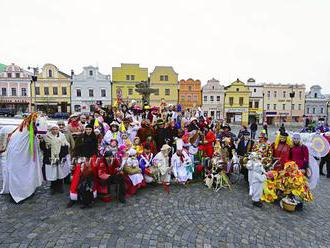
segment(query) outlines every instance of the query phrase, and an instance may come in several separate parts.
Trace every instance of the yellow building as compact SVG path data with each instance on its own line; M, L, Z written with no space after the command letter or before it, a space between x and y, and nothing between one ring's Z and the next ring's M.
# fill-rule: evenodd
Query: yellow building
M45 64L42 68L40 73L37 76L37 82L33 82L31 86L32 105L35 109L33 110L42 111L46 113L51 114L58 112L65 112L70 113L70 105L71 107L70 98L70 83L71 81L70 76L60 71L55 65L51 64Z
M112 67L112 104L117 100L117 96L120 94L124 102L129 102L132 100L136 100L140 105L142 97L135 90L135 85L143 81L148 81L148 68L142 68L137 64L128 64L122 63L120 67Z
M155 106L159 106L163 98L167 104L172 104L176 105L178 101L178 75L171 66L156 66L154 70L150 75L150 87L158 90L158 92L150 96L150 105Z
M250 92L248 87L241 81L238 78L237 80L229 85L230 86L225 87L225 105L224 103L225 111L225 117L227 123L232 123L244 125L248 125L249 109L249 100Z

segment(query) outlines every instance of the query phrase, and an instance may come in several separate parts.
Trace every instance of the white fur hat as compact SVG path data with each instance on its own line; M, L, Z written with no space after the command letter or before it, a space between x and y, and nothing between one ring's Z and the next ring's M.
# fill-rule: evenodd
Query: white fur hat
M136 150L131 148L128 152L128 155L131 156L135 156L137 152Z
M176 142L176 146L177 150L182 150L183 148L183 140L181 139L177 139Z

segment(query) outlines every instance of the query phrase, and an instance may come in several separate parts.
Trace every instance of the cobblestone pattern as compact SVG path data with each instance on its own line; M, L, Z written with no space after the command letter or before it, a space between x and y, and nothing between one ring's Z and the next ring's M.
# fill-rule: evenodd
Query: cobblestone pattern
M247 185L243 182L233 187L233 191L222 190L217 193L209 190L198 183L187 186L172 186L169 194L165 193L162 187L149 187L139 192L136 196L129 199L125 205L115 202L107 203L97 202L93 208L81 210L78 205L70 209L65 208L68 198L67 194L51 196L49 192L49 187L45 185L38 190L35 195L21 204L11 202L9 196L0 196L0 247L161 247L165 248L178 247L330 247L330 226L329 221L330 211L329 179L322 178L315 194L315 202L305 205L303 212L289 213L285 212L275 205L267 205L262 209L254 208L248 196Z

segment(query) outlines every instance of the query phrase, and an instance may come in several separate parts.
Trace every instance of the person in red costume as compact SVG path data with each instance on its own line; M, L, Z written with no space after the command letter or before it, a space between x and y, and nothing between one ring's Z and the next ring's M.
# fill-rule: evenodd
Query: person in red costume
M98 194L98 196L102 201L107 202L111 200L110 193L110 184L114 184L118 185L118 198L119 202L124 203L126 202L125 197L125 183L124 176L120 168L121 164L118 158L111 151L107 151L102 158L99 158L97 169L97 179L96 187Z
M290 139L287 133L285 132L281 132L278 136L275 141L272 145L273 154L273 158L278 160L279 162L275 167L274 169L278 171L283 169L286 162L290 161Z
M305 145L301 143L301 138L300 134L296 133L293 136L293 146L290 150L290 160L294 161L299 166L297 167L301 170L306 170L308 166L309 156L308 149Z
M216 136L213 132L211 128L208 128L208 130L203 141L202 140L202 145L199 146L199 149L202 150L207 157L212 158L214 151L213 144L216 140Z
M143 119L141 123L141 127L138 131L136 136L140 138L140 142L143 144L147 139L148 136L154 137L155 132L154 131L154 130L150 124L150 121L146 119Z

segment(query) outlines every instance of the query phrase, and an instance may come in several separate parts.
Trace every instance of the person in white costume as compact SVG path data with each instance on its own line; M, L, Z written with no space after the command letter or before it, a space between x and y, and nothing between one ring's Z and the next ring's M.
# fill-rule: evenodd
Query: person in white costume
M171 171L172 167L169 166L169 154L171 150L171 148L169 145L165 144L162 147L160 152L156 154L156 155L153 159L152 163L158 168L158 182L160 183L164 183L167 185L171 184L170 183L171 177Z
M267 179L266 174L266 172L259 158L257 153L253 152L250 155L249 159L250 159L247 164L247 169L249 170L249 174L248 176L250 191L249 193L252 198L253 204L253 205L258 207L262 207L262 203L260 201L261 198L263 193L263 184L266 179Z
M183 142L177 142L177 148L176 152L172 157L171 162L174 178L180 183L185 184L187 181L192 179L192 175L193 171L192 161L187 152L183 150Z
M42 165L41 160L41 154L37 146L37 141L36 137L37 133L46 133L47 128L46 117L38 117L37 113L33 113L23 121L23 122L10 136L6 151L7 153L5 166L7 170L7 175L4 175L6 181L2 191L3 194L10 194L14 201L18 203L31 196L35 191L37 187L41 186L43 179L41 168Z

